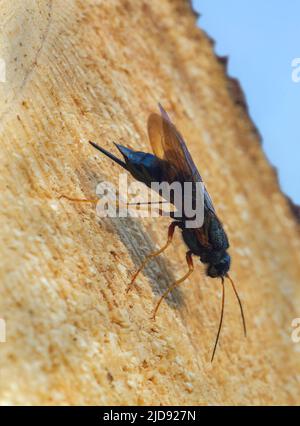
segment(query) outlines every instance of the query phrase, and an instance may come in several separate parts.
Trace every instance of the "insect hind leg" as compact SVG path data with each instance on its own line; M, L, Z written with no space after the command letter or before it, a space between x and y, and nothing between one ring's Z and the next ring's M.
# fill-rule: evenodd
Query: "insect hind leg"
M159 307L164 298L166 298L169 293L176 287L187 279L191 274L194 270L194 267L192 257L192 253L193 252L189 251L186 254L186 261L189 269L187 273L181 278L177 280L170 286L167 289L162 295L157 303L153 313L152 319L154 319L154 321Z
M131 288L135 281L138 275L147 264L150 260L157 256L167 249L167 247L171 244L176 226L180 226L180 222L176 221L174 221L169 225L168 232L168 238L166 243L162 248L157 251L153 252L146 256L141 265L135 273L132 278L130 284L129 284L126 292L128 292Z

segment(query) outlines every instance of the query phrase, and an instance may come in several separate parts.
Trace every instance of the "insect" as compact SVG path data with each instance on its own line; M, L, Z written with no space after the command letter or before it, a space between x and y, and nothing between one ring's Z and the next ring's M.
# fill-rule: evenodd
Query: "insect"
M148 120L148 132L150 141L154 154L136 151L115 143L124 160L120 159L93 142L89 143L94 147L130 173L134 178L150 187L152 182L160 182L164 181L171 183L175 181L183 182L203 182L183 139L163 107L159 104L160 114L152 113ZM179 228L182 233L183 240L188 249L186 253L187 273L181 278L175 281L161 296L155 308L153 316L154 318L163 299L177 286L187 279L194 270L193 255L198 257L202 263L206 265L206 275L212 278L220 278L222 286L222 299L220 319L211 359L213 361L222 326L224 312L225 292L224 279L226 278L230 281L239 305L245 337L246 335L246 324L242 304L234 284L229 274L231 258L227 251L229 247L228 237L216 213L210 197L204 186L204 222L200 228L187 228L184 215L172 221L168 229L168 238L166 244L159 250L149 254L144 260L132 278L130 286L134 283L138 275L150 260L162 253L171 244L175 229Z

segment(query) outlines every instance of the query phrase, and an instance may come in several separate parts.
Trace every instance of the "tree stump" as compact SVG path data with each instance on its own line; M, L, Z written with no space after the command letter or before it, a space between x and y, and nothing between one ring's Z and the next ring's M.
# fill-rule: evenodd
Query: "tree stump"
M225 63L214 54L212 40L196 26L196 17L187 0L124 1L60 0L2 0L3 24L0 56L5 62L6 81L0 83L1 189L1 295L0 316L6 323L6 343L0 343L1 374L0 395L2 404L201 404L297 404L299 400L300 359L298 345L291 340L292 320L300 315L300 246L299 227L279 186L276 174L263 154L258 133L248 115L242 93L237 83L227 76ZM57 198L62 194L82 198L93 198L97 182L105 180L117 185L120 168L95 151L87 142L92 140L116 154L113 140L142 151L151 152L146 126L148 114L157 110L157 102L161 102L184 137L210 193L231 242L232 275L244 304L249 334L247 340L243 336L239 309L231 289L227 284L224 325L214 363L209 362L220 314L221 288L219 281L208 278L203 265L195 259L196 268L192 276L162 304L155 322L150 318L158 296L173 280L186 272L185 248L178 231L171 247L149 265L139 277L134 289L127 294L126 289L132 275L146 254L165 243L169 220L165 218L98 218L93 204L76 204Z

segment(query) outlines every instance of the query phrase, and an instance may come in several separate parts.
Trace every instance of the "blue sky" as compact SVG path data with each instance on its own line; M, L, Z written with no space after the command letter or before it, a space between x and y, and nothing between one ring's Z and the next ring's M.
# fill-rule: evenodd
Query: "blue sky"
M232 76L238 78L245 93L249 107L250 113L263 138L263 147L270 161L278 170L281 186L284 192L292 198L295 203L300 204L300 82L293 82L292 77L293 70L300 78L300 71L292 67L292 60L300 57L300 0L193 0L194 9L201 13L198 23L216 42L215 50L221 56L229 55L228 73Z

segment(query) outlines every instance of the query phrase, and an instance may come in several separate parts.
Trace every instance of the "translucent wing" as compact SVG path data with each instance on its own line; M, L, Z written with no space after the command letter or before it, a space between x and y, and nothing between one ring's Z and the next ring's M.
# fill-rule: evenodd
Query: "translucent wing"
M168 115L161 105L159 105L161 115L153 113L149 116L148 123L148 132L149 138L154 154L161 159L164 160L164 175L166 180L170 183L175 181L184 182L203 182L202 178L195 165L185 143L183 138L170 119ZM215 214L215 212L213 205L208 192L204 188L204 203L206 208Z
M163 107L159 104L161 116L154 113L149 116L148 123L148 132L150 141L155 155L161 159L166 161L166 168L165 166L166 177L173 181L174 181L173 177L181 176L185 182L192 181L196 182L203 181L194 163L182 137L170 119Z

